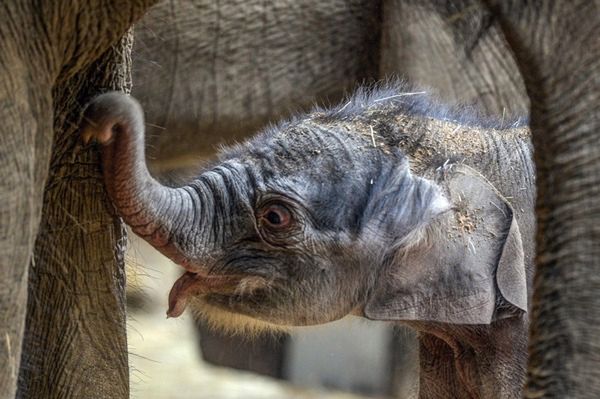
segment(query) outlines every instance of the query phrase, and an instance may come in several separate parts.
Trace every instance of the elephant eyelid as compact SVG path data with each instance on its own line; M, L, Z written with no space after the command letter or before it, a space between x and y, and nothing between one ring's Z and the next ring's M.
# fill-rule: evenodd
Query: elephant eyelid
M294 221L291 211L284 205L276 203L272 203L263 209L259 216L260 218L265 224L274 229L281 229L289 227Z

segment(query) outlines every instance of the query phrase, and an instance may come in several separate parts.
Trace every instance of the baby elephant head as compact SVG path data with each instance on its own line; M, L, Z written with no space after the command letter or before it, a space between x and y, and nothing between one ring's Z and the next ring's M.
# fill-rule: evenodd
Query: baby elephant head
M187 271L174 284L169 297L169 316L178 317L189 302L215 324L238 328L277 328L328 322L352 313L385 320L428 320L461 323L485 323L526 308L522 247L510 206L479 173L459 165L428 180L411 174L407 157L397 150L375 146L362 116L339 118L321 111L267 130L252 140L222 151L218 159L189 184L180 188L165 187L150 177L145 163L143 113L133 98L114 92L97 97L85 110L82 134L84 141L94 140L100 144L107 190L120 214L136 233Z

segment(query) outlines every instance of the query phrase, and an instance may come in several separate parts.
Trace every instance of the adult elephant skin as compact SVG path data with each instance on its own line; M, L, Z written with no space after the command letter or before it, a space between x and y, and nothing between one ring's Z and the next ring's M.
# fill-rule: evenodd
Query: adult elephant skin
M535 148L538 192L537 203L537 268L534 286L529 368L526 398L597 398L600 394L600 302L598 295L600 291L600 203L597 198L600 191L600 41L597 34L600 28L600 5L599 1L547 2L489 1L489 5L498 17L505 37L513 50L531 100L531 126Z
M302 1L288 0L274 2L229 0L218 2L210 0L171 0L160 2L136 27L136 41L134 45L134 94L147 108L150 128L148 146L155 170L196 166L198 157L211 156L218 144L235 141L252 134L267 123L288 115L296 110L311 107L317 101L339 101L345 92L360 82L377 76L380 7L377 1L365 0Z
M81 104L97 93L111 89L128 89L129 81L131 35L125 35L129 28L153 2L149 1L57 1L47 2L6 0L0 4L0 172L0 370L0 398L14 398L19 384L17 397L26 398L123 398L128 396L128 371L125 327L122 253L123 229L104 193L96 154L88 151L73 156Z
M148 126L147 144L151 169L159 173L175 169L195 168L199 158L213 155L218 145L239 140L252 134L268 123L277 121L296 111L309 109L316 103L325 105L337 102L360 83L398 76L428 90L448 104L470 104L486 115L507 119L527 115L528 101L520 75L510 50L489 10L475 2L336 0L324 2L311 0L267 2L227 0L216 2L209 0L169 0L160 2L137 24L134 48L134 94L146 110Z

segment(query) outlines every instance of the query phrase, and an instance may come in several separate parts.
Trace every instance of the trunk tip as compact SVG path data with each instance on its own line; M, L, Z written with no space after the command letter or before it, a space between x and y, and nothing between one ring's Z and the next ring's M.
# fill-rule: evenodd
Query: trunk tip
M80 135L82 142L86 145L93 141L104 145L108 145L113 141L116 131L125 127L129 127L143 121L143 111L140 105L135 99L124 93L115 91L102 94L92 99L84 109L81 122Z

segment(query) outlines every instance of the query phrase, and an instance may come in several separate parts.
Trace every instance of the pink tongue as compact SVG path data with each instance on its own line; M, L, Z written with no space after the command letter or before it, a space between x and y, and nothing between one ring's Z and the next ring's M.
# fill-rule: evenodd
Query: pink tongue
M198 289L197 284L199 281L199 277L196 273L186 272L175 282L169 294L169 307L167 313L167 317L178 317L183 313L187 305L189 296L195 293Z

